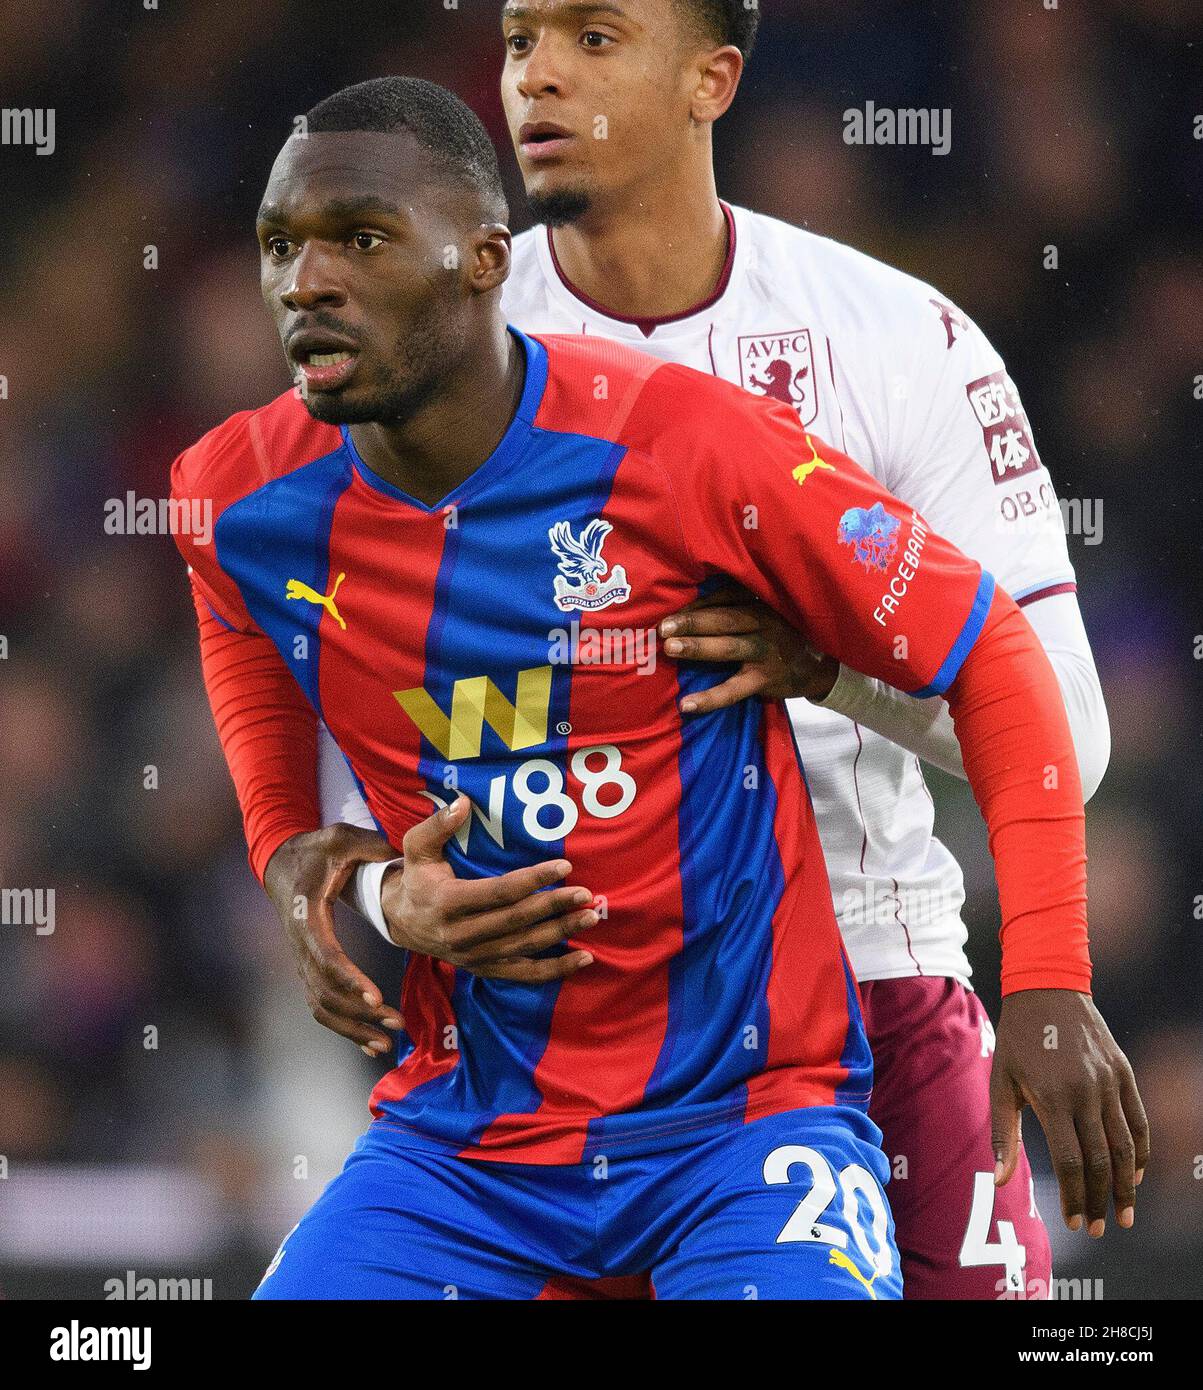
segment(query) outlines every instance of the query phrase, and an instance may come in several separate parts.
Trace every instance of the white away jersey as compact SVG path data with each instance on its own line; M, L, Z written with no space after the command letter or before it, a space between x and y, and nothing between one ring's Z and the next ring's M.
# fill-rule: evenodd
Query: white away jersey
M558 269L546 227L538 227L515 238L513 270L503 298L507 320L527 333L586 333L619 339L655 356L719 376L790 404L813 432L845 452L926 517L933 528L978 560L1019 602L1072 589L1074 580L1056 496L1035 448L1026 416L1001 359L975 325L932 288L855 250L768 217L727 208L733 246L716 296L690 314L651 326L616 318L575 294ZM917 757L835 712L798 699L789 706L830 873L835 906L854 971L860 980L917 975L951 975L968 984L961 871L951 854L933 834L933 806Z

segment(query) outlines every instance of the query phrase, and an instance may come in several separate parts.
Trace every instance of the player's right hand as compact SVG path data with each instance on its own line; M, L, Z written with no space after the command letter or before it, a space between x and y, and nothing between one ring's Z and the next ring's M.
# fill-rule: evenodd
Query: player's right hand
M444 854L445 846L470 815L470 802L462 794L448 807L439 810L404 835L404 865L387 871L382 890L384 916L394 943L482 976L532 984L567 978L592 963L593 956L580 948L552 957L538 958L542 953L599 922L599 915L591 906L595 896L586 888L562 885L572 866L567 860L554 860L483 879L458 879Z
M818 701L830 694L841 669L839 661L815 651L781 616L740 585L728 584L664 619L659 628L666 656L679 660L741 664L737 670L722 682L702 691L692 691L681 700L681 711L687 714L708 714L755 697L765 700L803 698Z
M333 906L354 871L361 863L394 859L397 851L375 832L347 824L335 824L316 831L292 836L273 853L264 873L264 886L288 933L313 1017L324 1026L358 1044L370 1056L379 1056L394 1046L387 1030L398 1030L403 1026L396 1009L385 1005L380 990L354 964L340 946L335 933Z

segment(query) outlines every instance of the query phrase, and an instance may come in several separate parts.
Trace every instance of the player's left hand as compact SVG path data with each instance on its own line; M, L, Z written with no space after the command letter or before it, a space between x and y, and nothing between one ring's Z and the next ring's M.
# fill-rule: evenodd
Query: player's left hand
M839 662L814 651L775 611L739 586L727 586L694 602L661 622L659 630L666 655L675 659L716 662L741 662L740 669L719 685L683 697L680 707L684 714L702 714L729 707L751 697L772 700L799 697L822 700L831 691L839 672Z
M1089 996L1070 990L1017 991L1003 999L991 1077L992 1140L996 1159L995 1186L1004 1185L1014 1173L1017 1161L1022 1107L1030 1103L1044 1130L1059 1183L1063 1217L1071 1231L1080 1229L1085 1219L1091 1237L1103 1235L1110 1196L1121 1228L1133 1226L1135 1189L1141 1180L1149 1155L1149 1128L1132 1069Z

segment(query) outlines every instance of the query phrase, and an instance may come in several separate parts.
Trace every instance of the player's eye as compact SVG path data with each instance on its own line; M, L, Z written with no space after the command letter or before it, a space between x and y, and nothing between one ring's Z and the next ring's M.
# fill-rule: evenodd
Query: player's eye
M507 51L514 56L525 56L529 51L530 40L528 36L517 33L511 33L506 38Z
M269 255L274 259L282 259L288 255L291 244L286 237L273 236L268 238L265 244Z
M384 238L378 234L361 231L354 234L352 241L358 251L371 251L384 242Z
M586 30L582 35L581 42L585 47L593 49L600 49L610 45L615 42L613 36L594 30Z

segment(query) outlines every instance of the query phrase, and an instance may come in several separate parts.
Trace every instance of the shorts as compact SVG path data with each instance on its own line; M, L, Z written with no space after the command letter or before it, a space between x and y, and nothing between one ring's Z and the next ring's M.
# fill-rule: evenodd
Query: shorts
M673 1139L672 1145L651 1153L600 1155L570 1166L472 1160L425 1149L384 1119L363 1134L341 1172L284 1241L254 1296L258 1299L532 1299L580 1298L755 1299L899 1299L902 1281L892 1222L883 1189L888 1172L877 1129L861 1112L845 1107L814 1107Z
M902 1260L906 1298L973 1300L1045 1298L1050 1287L1051 1257L1048 1232L1037 1209L1030 1167L1021 1144L1015 1173L1007 1186L995 1189L989 1087L995 1035L979 997L954 978L910 977L860 983L865 1025L874 1057L874 1088L869 1113L881 1131L891 1166L890 1196Z

